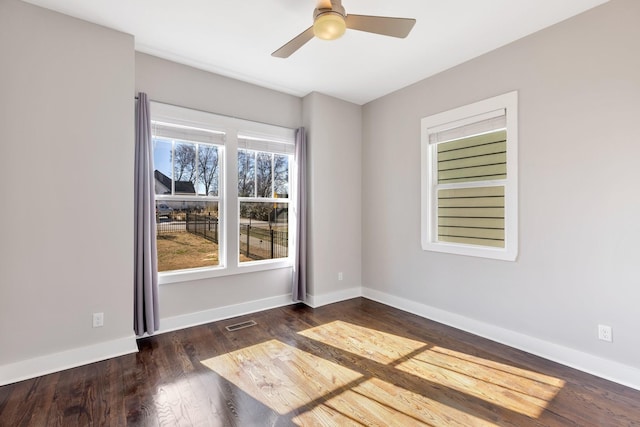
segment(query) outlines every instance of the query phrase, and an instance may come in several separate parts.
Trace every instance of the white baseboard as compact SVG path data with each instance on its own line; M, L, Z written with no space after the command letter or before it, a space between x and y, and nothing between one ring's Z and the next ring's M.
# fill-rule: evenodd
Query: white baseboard
M307 300L305 304L313 308L314 308L362 296L362 287L355 287L325 294L315 295L307 294Z
M137 352L136 338L133 334L128 337L64 351L4 365L0 366L0 386L84 365L120 356Z
M167 318L160 318L160 329L155 333L157 334L169 332L195 326L244 315L293 304L291 294L282 295L226 306L216 308Z
M496 326L410 300L365 287L356 287L326 294L316 295L309 295L306 304L314 308L333 303L361 296L465 331L612 381L635 389L640 390L640 369L636 368ZM137 352L136 337L132 336L101 343L0 366L0 386L51 373L123 355ZM292 304L291 295L289 294L167 318L161 320L161 327L158 333L163 333Z
M123 355L137 352L136 337L133 333L130 337L51 354L0 366L0 386L100 361ZM292 304L291 294L279 296L232 305L184 315L161 319L160 323L161 329L156 333L163 333L265 310Z
M362 287L362 293L363 297L415 314L420 316L509 346L582 371L635 389L640 390L640 369L576 350L483 322L413 301L368 288Z

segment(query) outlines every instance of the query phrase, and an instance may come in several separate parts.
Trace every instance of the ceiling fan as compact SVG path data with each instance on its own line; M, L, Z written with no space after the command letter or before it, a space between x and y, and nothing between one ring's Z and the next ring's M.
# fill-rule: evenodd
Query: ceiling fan
M333 40L342 36L347 29L351 29L405 39L415 24L416 19L389 17L346 14L341 0L319 0L318 4L313 13L314 24L271 54L272 56L280 58L287 58L315 36L325 40Z

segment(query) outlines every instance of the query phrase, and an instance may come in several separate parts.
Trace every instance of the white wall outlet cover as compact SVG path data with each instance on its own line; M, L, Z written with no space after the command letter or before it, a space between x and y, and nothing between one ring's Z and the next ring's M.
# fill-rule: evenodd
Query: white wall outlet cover
M612 342L612 329L610 326L604 325L598 325L598 338L603 341Z
M104 325L104 313L93 313L93 326L94 328L101 327Z

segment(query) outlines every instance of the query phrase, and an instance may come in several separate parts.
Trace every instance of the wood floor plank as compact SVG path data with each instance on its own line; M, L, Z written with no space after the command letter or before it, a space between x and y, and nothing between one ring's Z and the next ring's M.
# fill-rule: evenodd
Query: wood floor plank
M0 426L225 426L507 426L518 427L565 426L596 427L640 426L640 392L438 323L361 298L314 309L298 304L138 340L138 353L0 387ZM250 319L257 325L230 333L224 326Z

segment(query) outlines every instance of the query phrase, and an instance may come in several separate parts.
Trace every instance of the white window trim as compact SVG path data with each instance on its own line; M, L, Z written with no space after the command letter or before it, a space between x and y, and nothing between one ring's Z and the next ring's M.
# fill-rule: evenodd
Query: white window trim
M518 253L518 134L517 113L518 101L517 90L508 93L423 118L421 122L421 241L423 250L462 255L512 261L516 260ZM469 187L474 186L481 187L499 185L505 188L505 248L497 248L437 241L437 201L435 195L435 183L437 182L434 165L436 160L435 153L436 144L429 144L429 135L433 132L455 127L477 120L501 109L506 110L507 150L507 179L499 181L480 181L476 183L467 183Z
M251 121L152 101L151 106L151 119L193 127L199 127L224 133L225 139L222 158L224 162L220 179L219 207L221 214L220 222L224 225L220 228L222 243L219 247L220 266L215 266L163 272L158 272L158 284L169 284L284 268L292 268L294 252L292 248L296 217L294 211L289 217L289 254L288 258L239 263L239 235L234 238L229 235L238 234L239 226L239 199L237 193L237 161L238 139L245 138L258 138L295 146L295 129ZM293 168L290 169L290 188L295 188ZM290 210L295 206L295 194L290 194L289 199Z

